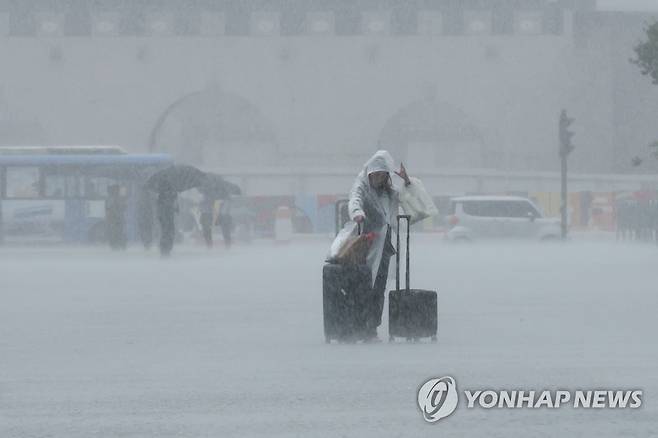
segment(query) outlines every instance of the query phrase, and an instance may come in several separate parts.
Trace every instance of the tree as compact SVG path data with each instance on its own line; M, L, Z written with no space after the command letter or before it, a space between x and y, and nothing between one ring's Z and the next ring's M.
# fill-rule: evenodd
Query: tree
M631 60L631 62L638 65L643 75L652 77L652 83L658 85L658 22L654 22L645 29L647 37L647 40L638 44L634 48L637 57Z
M643 75L651 77L653 84L658 85L658 22L654 22L645 29L647 37L646 41L640 43L634 47L636 58L630 60L637 65ZM658 159L658 141L654 141L649 146L650 154ZM637 156L632 159L631 164L635 167L639 166L643 163L644 158Z

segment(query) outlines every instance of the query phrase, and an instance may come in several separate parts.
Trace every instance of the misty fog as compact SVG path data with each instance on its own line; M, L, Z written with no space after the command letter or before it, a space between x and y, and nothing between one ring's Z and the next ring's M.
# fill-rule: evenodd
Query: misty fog
M657 436L655 320L658 240L658 88L633 60L658 18L658 2L649 0L179 0L0 0L0 437L387 436ZM463 390L642 390L642 407L507 409L467 408ZM437 293L438 332L394 338L389 295L396 288L395 217L400 212L413 222L409 252L411 287ZM328 284L327 266L345 277L369 264L371 302L352 301L355 332L335 339L328 334L328 294L350 297L355 283ZM425 381L452 375L460 398L454 413L432 425L419 394ZM368 241L353 267L329 248ZM441 408L446 399L428 397L426 407ZM383 308L376 309L378 287Z

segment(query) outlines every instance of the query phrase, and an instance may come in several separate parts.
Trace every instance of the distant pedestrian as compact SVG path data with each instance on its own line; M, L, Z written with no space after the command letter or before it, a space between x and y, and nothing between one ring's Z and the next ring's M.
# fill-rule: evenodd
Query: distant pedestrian
M202 230L202 234L207 247L210 248L213 246L213 238L212 233L215 199L205 194L200 204L200 223Z
M125 230L125 221L126 203L121 194L119 185L114 184L108 187L108 195L105 202L105 218L107 237L110 247L114 250L122 250L126 248L127 240Z
M139 237L145 249L150 249L153 243L154 210L152 195L148 190L143 189L139 195L137 210L137 224Z
M218 213L217 222L221 230L225 246L229 249L232 244L232 238L233 220L231 214L231 207L230 200L227 199L221 202L220 208Z
M157 204L157 214L160 225L160 251L162 256L169 256L173 248L175 233L175 215L178 210L177 201L177 191L167 187L163 187L158 193Z

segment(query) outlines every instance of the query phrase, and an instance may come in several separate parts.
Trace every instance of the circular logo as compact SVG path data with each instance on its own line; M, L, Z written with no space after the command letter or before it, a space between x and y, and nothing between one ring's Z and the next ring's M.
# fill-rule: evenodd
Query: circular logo
M428 422L435 422L452 414L456 408L458 403L458 395L455 380L449 376L438 378L434 378L429 380L421 386L418 392L418 404L424 419Z

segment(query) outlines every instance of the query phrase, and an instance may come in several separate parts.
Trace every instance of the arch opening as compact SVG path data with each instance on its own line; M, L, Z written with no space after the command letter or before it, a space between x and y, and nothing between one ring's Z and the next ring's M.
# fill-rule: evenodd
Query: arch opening
M211 168L239 165L255 165L271 163L278 149L275 133L267 119L255 105L245 98L236 94L212 90L203 90L186 95L173 102L159 117L151 133L148 150L171 153L178 162Z

